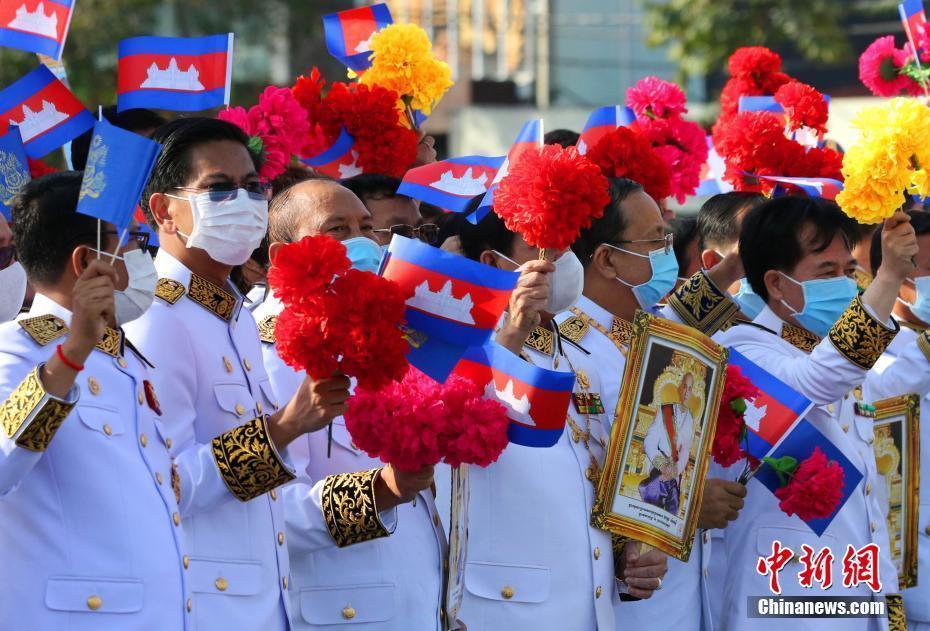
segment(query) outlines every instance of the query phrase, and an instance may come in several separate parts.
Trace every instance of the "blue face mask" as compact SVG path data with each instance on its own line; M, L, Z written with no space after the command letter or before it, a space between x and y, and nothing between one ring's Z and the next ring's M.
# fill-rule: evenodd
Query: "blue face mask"
M637 253L610 244L604 243L609 247L640 258L649 258L652 274L649 280L639 285L633 285L616 276L617 281L631 289L641 308L647 310L653 307L675 287L679 271L679 267L672 248L662 248L652 251L647 255Z
M905 302L905 304L917 318L926 323L930 323L930 276L921 276L913 279L913 283L916 291L916 298L914 303L910 304Z
M366 237L356 237L342 242L346 249L347 256L351 262L354 269L376 273L379 268L382 255L382 247L374 241Z
M762 310L766 307L766 303L752 289L747 279L745 277L740 280L740 286L738 291L733 297L734 301L738 304L741 312L750 319L755 319Z
M858 292L856 282L851 278L844 276L826 279L819 279L800 282L785 274L781 274L787 279L802 287L804 299L804 306L799 313L782 299L781 303L792 312L792 316L806 329L822 338L826 336L833 325L848 307Z

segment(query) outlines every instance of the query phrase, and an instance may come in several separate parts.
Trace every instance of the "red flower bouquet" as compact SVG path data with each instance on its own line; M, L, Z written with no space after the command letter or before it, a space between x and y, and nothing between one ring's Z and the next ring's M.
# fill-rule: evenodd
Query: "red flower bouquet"
M630 127L619 127L602 138L594 147L590 148L585 157L599 167L605 176L626 178L638 182L654 200L659 201L671 195L671 176L668 165L654 149L648 137L642 132Z
M439 384L411 366L401 383L390 383L382 389L358 388L349 402L345 416L346 425L356 445L370 456L379 458L400 470L413 472L442 461L453 467L464 463L486 466L497 460L507 443L508 420L504 406L485 398L482 390L472 382L457 375L452 376L443 384Z
M739 367L731 364L727 366L725 381L712 449L712 456L715 462L724 467L728 467L749 455L744 446L746 439L746 429L745 414L749 403L759 395L759 391L748 378L743 375Z
M812 129L821 134L825 133L828 116L828 108L827 103L823 95L811 86L797 81L792 81L779 87L774 96L775 100L784 110L789 129L795 131L804 127Z
M557 145L550 145L524 154L501 181L495 195L494 211L502 218L509 229L520 234L528 244L543 250L551 249L561 251L569 247L576 239L582 229L591 226L592 220L602 216L604 208L609 201L608 183L598 166L579 154L574 147L564 148ZM646 140L642 141L651 152Z
M882 97L891 97L903 94L916 95L922 93L922 89L919 83L907 73L908 65L914 65L912 52L909 46L899 50L895 45L894 36L888 35L876 39L861 55L859 59L859 79L874 95Z
M828 460L818 445L809 457L798 465L797 460L787 455L779 459L763 458L776 471L783 486L775 491L781 510L790 516L796 514L804 521L829 517L837 508L842 499L844 483L844 471L837 462Z
M407 296L393 282L370 273L350 269L344 246L327 236L315 236L283 247L275 259L269 272L269 282L276 295L286 305L276 324L277 349L282 360L293 368L306 371L312 379L323 379L339 373L356 378L360 388L378 389L403 378L408 366L406 355L409 349L401 331Z

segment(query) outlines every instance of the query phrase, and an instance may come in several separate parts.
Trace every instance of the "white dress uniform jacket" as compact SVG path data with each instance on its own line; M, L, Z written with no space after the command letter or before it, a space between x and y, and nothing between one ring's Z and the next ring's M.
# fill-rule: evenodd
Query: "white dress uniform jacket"
M172 485L171 461L160 426L154 392L146 393L146 382L151 378L146 360L129 346L119 331L111 329L87 359L66 402L45 392L38 372L68 335L71 312L39 293L29 313L0 326L0 412L4 432L0 436L0 625L3 629L73 631L107 630L135 631L191 629L185 607L188 586L181 561L186 549Z
M189 565L185 572L194 596L188 603L200 631L228 629L266 631L286 628L288 603L286 596L289 569L287 551L283 544L284 510L275 488L295 477L270 440L265 418L279 406L262 363L260 344L254 320L231 283L222 288L193 273L162 248L154 261L161 277L156 292L157 300L145 315L127 326L127 334L158 367L156 386L162 397L163 421L180 475L181 516L184 522Z
M882 529L883 512L873 490L882 482L877 475L871 450L865 449L851 405L844 405L844 398L863 382L868 371L894 337L897 327L891 328L875 319L857 297L830 331L828 339L820 340L807 331L784 322L766 307L752 323L735 326L715 336L717 342L732 347L813 401L815 406L805 417L858 468L864 477L822 536L818 537L796 514L790 517L780 510L777 498L756 479L747 484L748 495L739 519L729 524L721 543L725 546L728 572L724 580L722 618L718 627L725 630L746 628L747 621L758 629L783 628L784 619L747 619L747 596L770 596L768 577L756 572L757 559L771 554L773 541L777 540L798 554L804 543L816 550L829 546L835 557L833 586L822 593L815 582L814 592L831 596L864 596L878 601L884 594L875 594L865 585L845 589L842 580L842 559L848 544L858 548L871 543L887 547L887 535ZM842 629L855 630L888 628L886 619L794 619L791 623L800 629ZM783 596L811 595L812 591L799 585L797 574L801 567L795 556L782 571L779 579ZM871 419L863 419L863 424L871 425Z
M337 489L371 495L362 481L372 478L370 472L384 465L355 448L341 416L333 421L333 441L330 448L326 429L300 437L288 451L299 477L284 489L292 583L290 587L292 626L294 630L323 631L354 624L371 631L435 631L441 628L445 540L432 491L420 492L417 499L371 519L365 531L349 533L351 525L344 522L338 500L323 501L337 496ZM271 294L256 311L264 361L277 395L290 398L306 376L286 365L275 352L274 322L284 306Z
M902 328L867 377L863 391L866 400L875 401L904 394L914 393L920 396L920 426L921 432L919 481L930 481L930 438L925 439L930 429L930 333L923 331L919 332L902 323ZM918 586L903 591L903 597L908 629L930 629L930 484L919 485L918 540Z
M570 422L556 445L549 448L531 448L510 443L497 461L486 468L469 467L470 489L467 556L464 599L459 617L471 631L611 631L615 628L613 607L618 598L610 533L591 527L590 516L594 501L594 486L589 478L592 455L597 458L599 471L608 437L603 413L580 414L574 406L569 407ZM553 332L537 326L523 350L535 365L552 370L571 371L571 365L560 352ZM436 468L441 505L447 506L451 471L446 465ZM597 392L601 389L593 375L578 378L575 392Z

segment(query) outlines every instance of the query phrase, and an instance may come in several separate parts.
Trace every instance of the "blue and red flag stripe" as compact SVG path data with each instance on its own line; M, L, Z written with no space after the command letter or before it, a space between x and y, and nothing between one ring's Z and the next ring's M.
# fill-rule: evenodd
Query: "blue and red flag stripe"
M766 456L791 429L810 409L813 405L811 401L776 377L759 366L732 347L729 350L729 363L739 367L743 375L759 389L760 394L751 405L759 409L766 409L757 429L747 422L749 454L760 459ZM748 419L752 414L747 414Z
M586 154L588 149L595 146L604 136L621 126L627 126L635 122L635 113L627 106L614 105L599 108L590 114L576 144L578 150L582 155Z
M898 4L898 11L907 37L915 51L918 50L918 37L926 29L926 16L922 0L905 0Z
M229 104L234 37L232 33L195 38L182 38L147 36L130 38L120 42L119 48L117 104L120 111L135 108L151 108L178 111L198 111ZM159 71L164 72L171 66L176 66L179 72L186 73L195 70L198 87L143 87L153 66Z
M557 443L563 431L575 381L575 374L568 372L558 372L537 367L523 360L495 342L491 341L482 346L469 348L453 372L468 379L487 389L487 398L495 398L507 407L509 417L511 421L508 431L510 442L532 447L550 447ZM514 409L513 401L520 402L524 401L529 405L528 414ZM497 393L505 393L512 401L502 400ZM492 382L495 393L490 392Z
M516 163L523 154L543 146L543 119L534 119L524 123L516 139L478 208L466 218L473 224L478 224L487 214L493 206L494 192L500 181L507 175L510 165Z
M452 212L463 212L474 197L486 193L505 157L464 156L424 165L407 171L397 193L426 202Z
M0 134L5 134L11 124L23 123L25 116L25 106L37 114L44 111L52 117L48 124L37 127L20 125L20 130L27 155L34 159L40 158L93 127L96 119L63 83L43 64L0 92ZM56 116L51 108L58 113Z
M394 22L386 4L381 3L366 7L362 7L325 15L323 19L325 38L328 50L333 57L356 72L363 71L371 66L368 44L372 34Z
M804 419L797 424L769 456L776 459L785 456L791 456L801 463L814 452L815 447L819 447L829 461L836 461L844 471L843 487L841 499L833 513L826 518L814 519L805 522L817 536L821 536L839 512L863 478L863 474L843 453L839 448L835 445L809 421ZM782 486L776 471L767 464L763 464L754 477L773 493Z
M0 28L0 45L48 56L56 60L60 60L68 32L73 12L74 0L0 0ZM54 37L50 31L38 32L27 24L23 24L17 15L23 10L38 17L39 5L42 5L42 16L55 23Z
M340 134L331 146L315 156L300 158L303 163L328 176L339 180L344 177L339 170L341 166L354 165L355 160L351 153L355 143L354 137L343 127Z
M694 195L699 196L708 196L733 191L733 186L724 180L723 176L726 170L726 165L715 149L711 135L707 135L706 139L708 150L708 156L707 161L702 167L700 178L700 184Z
M812 178L777 176L753 176L762 179L774 182L780 185L790 185L796 187L801 190L809 197L818 197L831 200L835 200L836 196L843 190L844 186L843 182L829 178ZM783 195L787 190L783 187L778 187L775 192L775 196Z

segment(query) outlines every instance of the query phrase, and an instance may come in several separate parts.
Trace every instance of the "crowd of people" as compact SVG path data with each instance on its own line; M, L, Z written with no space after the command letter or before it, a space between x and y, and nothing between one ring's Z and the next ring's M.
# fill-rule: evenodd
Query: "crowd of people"
M776 543L798 553L783 562L782 596L812 595L794 576L802 569L801 549L879 549L881 587L835 580L822 594L885 602L886 614L875 618L792 619L798 629L930 629L930 611L923 580L902 594L891 558L885 485L877 469L868 402L903 394L930 395L930 215L909 202L877 228L858 225L827 199L734 192L711 196L694 218L674 218L633 179L610 178L606 208L572 245L545 258L492 211L475 225L462 213L446 213L398 193L399 179L371 172L338 181L296 164L267 184L246 134L232 123L198 116L166 120L140 109L111 121L157 140L163 146L140 202L147 222L121 241L117 227L76 212L83 175L74 171L52 172L27 184L12 203L10 228L0 222L0 421L0 628L59 629L334 629L342 624L386 631L472 630L768 629L788 621L752 617L749 597L770 595L770 576L759 565ZM491 267L520 273L495 340L533 366L574 373L584 405L570 405L565 432L554 446L542 449L510 444L493 465L471 468L463 603L454 620L447 617L450 468L442 464L409 473L372 458L356 447L343 419L354 384L341 373L316 381L290 367L277 355L275 325L283 307L264 280L282 247L317 234L341 241L354 268L374 273L393 235L412 238ZM736 350L815 403L807 418L864 476L821 536L780 509L776 497L734 468L712 466L706 481L692 553L686 563L591 525L591 514L623 382L634 316L641 309L689 326ZM645 500L677 513L680 476L688 463L690 411L675 408L676 432L645 437L649 476L641 488ZM928 516L921 495L919 577L926 571ZM419 165L436 160L432 139L420 133ZM545 141L574 145L578 135L559 130ZM86 160L87 143L73 143L75 169ZM695 383L692 376L678 385L682 403Z

